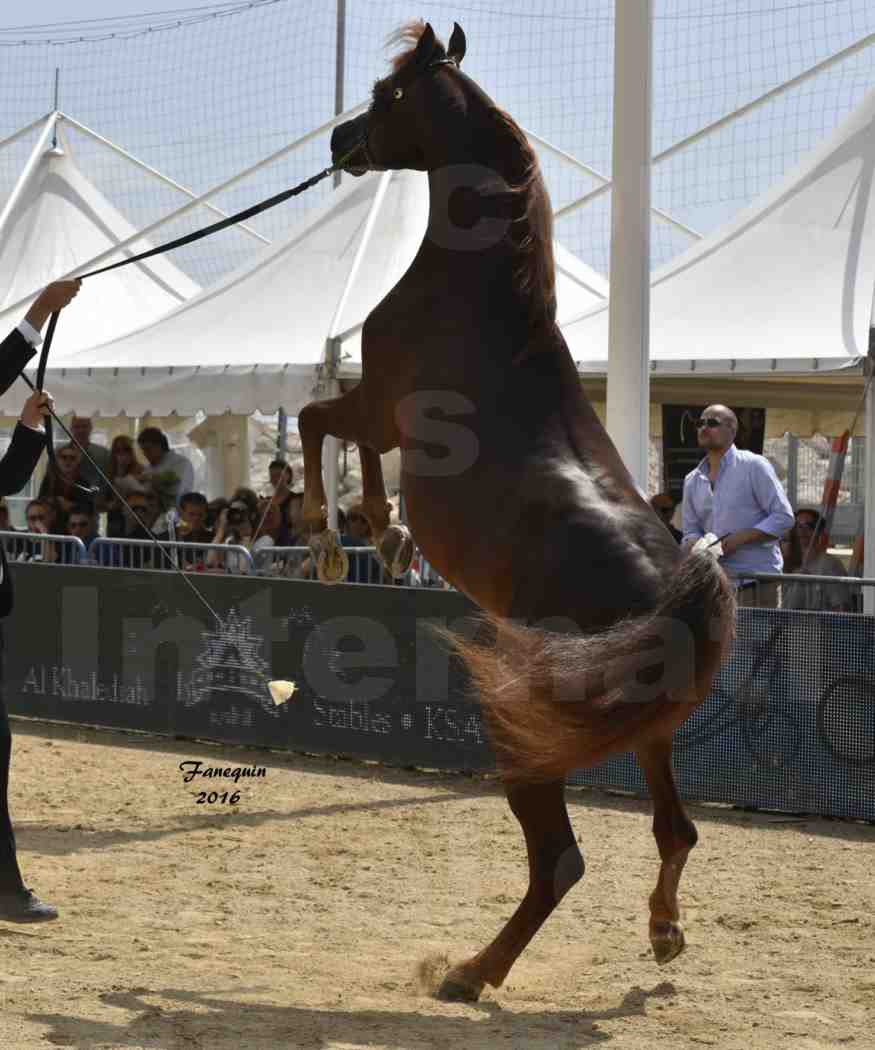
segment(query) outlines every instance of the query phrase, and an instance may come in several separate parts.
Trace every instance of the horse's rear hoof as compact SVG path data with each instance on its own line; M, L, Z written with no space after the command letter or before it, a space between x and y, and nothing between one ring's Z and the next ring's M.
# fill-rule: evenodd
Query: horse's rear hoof
M484 982L472 983L447 974L437 991L437 998L444 1001L453 1002L477 1002L484 987Z
M402 525L390 525L386 529L380 542L379 551L381 557L387 570L394 579L402 577L409 571L414 555L414 547L412 538L408 529Z
M664 965L670 962L683 952L685 948L685 939L683 930L679 924L673 923L661 923L652 929L650 937L654 958L658 965Z

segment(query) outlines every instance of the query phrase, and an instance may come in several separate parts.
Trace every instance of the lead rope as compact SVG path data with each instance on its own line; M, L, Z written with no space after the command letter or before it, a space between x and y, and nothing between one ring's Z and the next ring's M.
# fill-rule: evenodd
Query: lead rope
M192 243L271 208L303 192L341 168L360 146L358 144L339 161L296 186L197 231L117 262L81 275L80 280L110 271ZM127 500L51 408L45 406L48 412L46 423L46 441L49 460L54 464L54 452L51 420L57 423L111 491L116 496L161 552L168 566L179 575L222 628L223 620L195 584L176 563L165 546L129 505ZM22 372L21 377L32 390L41 392L43 378L60 312L52 313L41 353L38 381L36 385ZM287 680L270 680L263 672L257 671L258 675L265 684L274 702L278 705L290 699L296 689L294 683ZM89 496L94 490L82 488Z

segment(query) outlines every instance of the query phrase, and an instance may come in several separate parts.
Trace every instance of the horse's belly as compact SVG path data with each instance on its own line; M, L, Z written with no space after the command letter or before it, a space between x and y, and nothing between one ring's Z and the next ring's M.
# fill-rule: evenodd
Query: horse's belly
M428 485L409 483L405 477L404 488L408 524L423 556L440 576L468 596L484 609L499 615L508 615L511 607L514 583L513 552L510 546L503 543L477 506L471 509L467 500L449 507L448 502L428 492Z

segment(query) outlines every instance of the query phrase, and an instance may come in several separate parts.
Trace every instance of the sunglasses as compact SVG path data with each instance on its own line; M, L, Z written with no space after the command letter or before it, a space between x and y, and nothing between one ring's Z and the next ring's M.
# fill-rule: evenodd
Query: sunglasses
M717 418L711 417L703 417L696 421L696 429L715 428L722 426L723 422Z
M46 520L46 515L28 515L26 520L29 522L42 522Z
M129 504L130 510L138 514L145 512L148 508L148 505L144 504Z
M814 531L817 527L816 523L799 521L796 523L797 529L810 531Z
M71 520L69 523L70 528L84 528L88 527L89 523L87 520Z

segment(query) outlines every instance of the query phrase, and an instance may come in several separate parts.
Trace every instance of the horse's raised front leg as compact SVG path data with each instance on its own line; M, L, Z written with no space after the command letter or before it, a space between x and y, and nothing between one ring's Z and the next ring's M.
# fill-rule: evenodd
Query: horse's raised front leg
M502 984L513 964L567 892L584 874L584 861L576 842L566 809L564 782L514 786L507 789L508 801L524 832L529 861L529 887L517 910L493 942L474 957L450 968L438 991L439 998L476 1002L486 982L496 988Z
M361 462L363 487L363 509L371 527L374 542L389 572L394 576L404 575L414 554L409 532L404 526L390 525L389 514L391 507L387 500L379 453L398 446L399 438L391 405L382 401L367 406L362 384L340 398L310 403L299 415L298 422L305 462L305 491L302 512L305 523L318 534L324 527L325 495L322 474L322 442L327 435L357 443ZM321 541L323 548L330 544L328 532Z
M677 790L671 764L671 738L651 742L637 752L637 758L646 779L654 805L653 830L661 860L661 865L657 884L649 900L650 911L649 934L655 959L660 965L669 962L683 951L685 942L680 916L677 892L680 879L689 853L698 840L696 828L685 811Z
M414 547L411 535L406 526L399 524L390 524L391 505L387 500L380 456L376 450L360 442L359 449L363 487L363 511L369 522L374 543L389 574L396 579L402 576L409 570L414 554Z
M336 543L332 533L321 533L325 523L325 496L322 473L322 445L326 435L356 442L359 448L363 487L363 511L370 524L375 544L392 575L401 575L409 566L413 551L409 533L403 526L391 526L389 515L392 506L387 501L379 450L385 451L399 444L390 405L378 404L365 411L364 396L361 385L339 398L311 403L299 414L298 423L304 456L305 488L302 516L306 525L321 535L318 542L333 568L340 563L334 560Z

